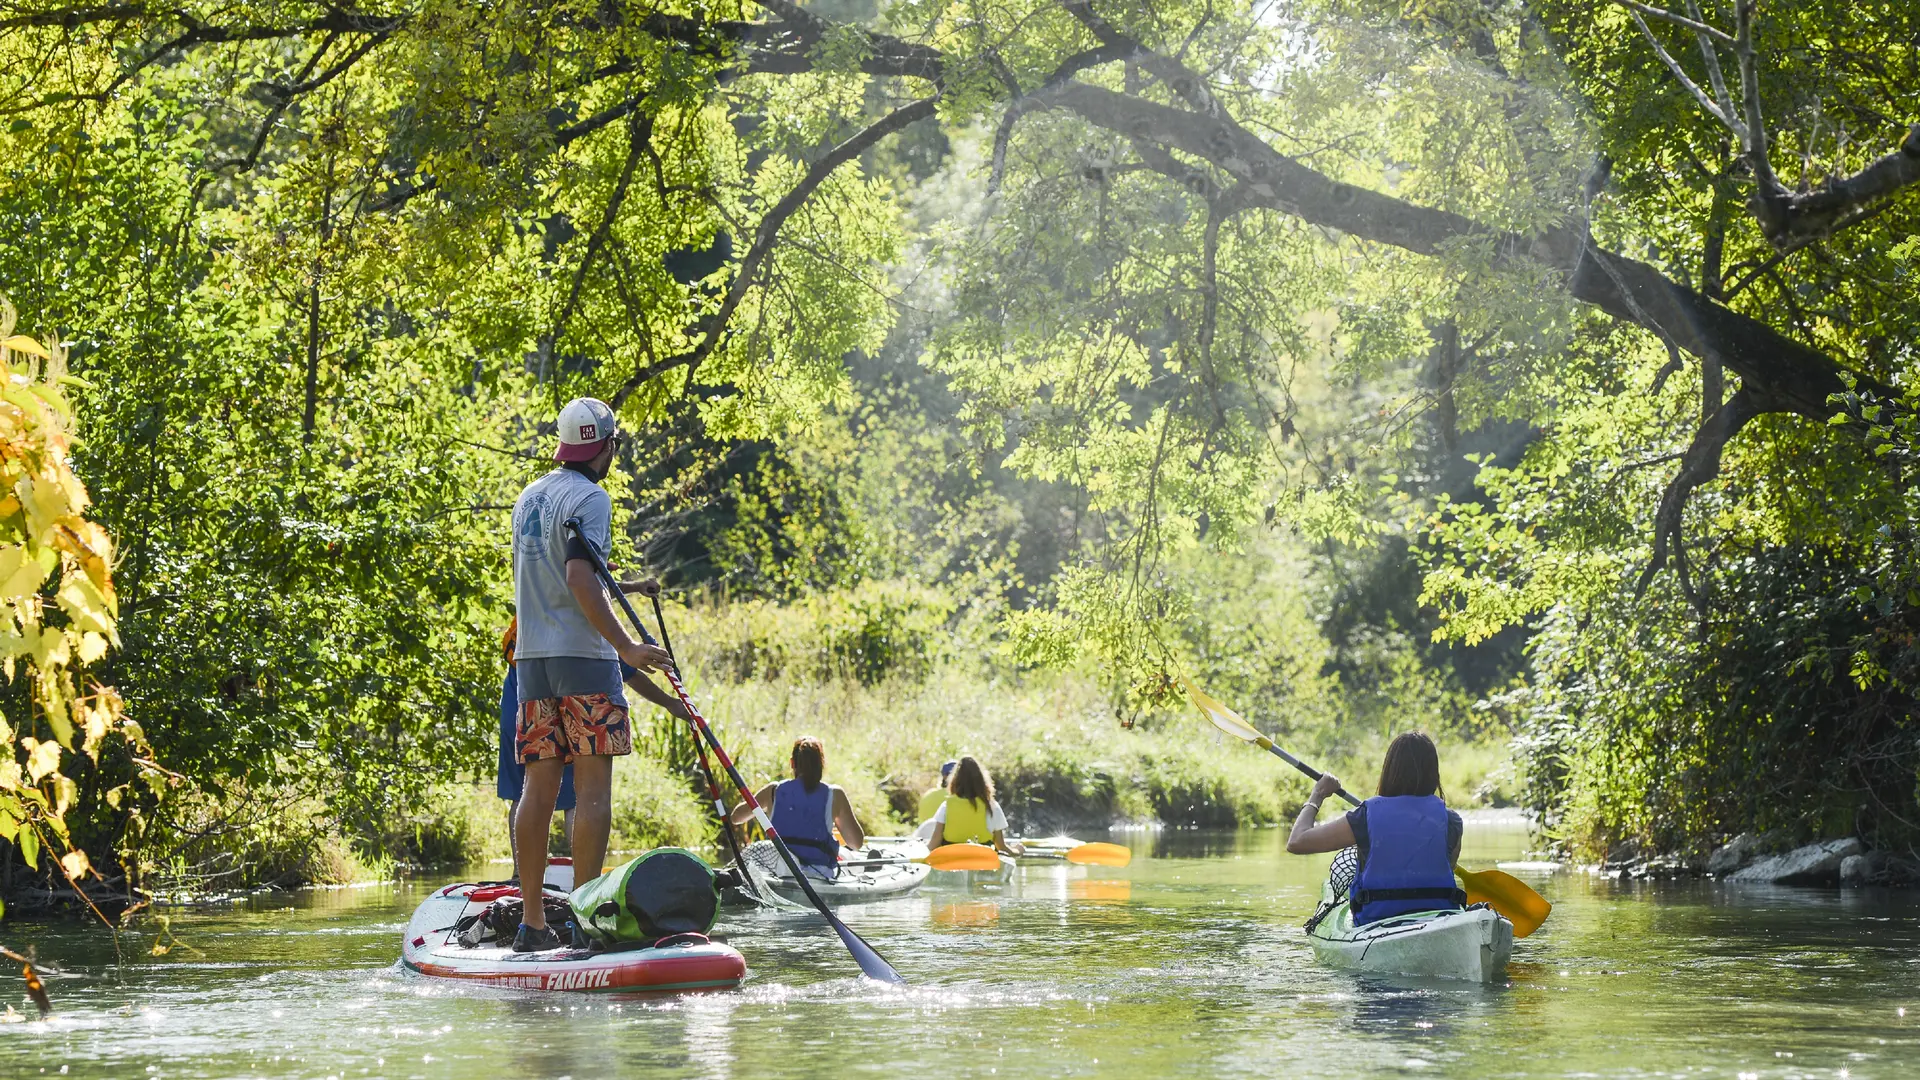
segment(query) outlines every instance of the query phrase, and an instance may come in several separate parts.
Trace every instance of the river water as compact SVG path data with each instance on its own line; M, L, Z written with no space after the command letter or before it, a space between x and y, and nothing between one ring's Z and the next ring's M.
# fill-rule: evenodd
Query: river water
M1030 867L1008 886L926 890L902 900L843 909L846 918L910 980L904 990L865 982L818 918L762 912L723 919L721 928L747 956L751 974L741 991L649 1000L495 991L428 980L396 970L400 929L419 898L447 877L380 887L299 893L173 917L174 945L154 958L152 929L124 936L120 966L103 934L71 926L0 923L0 940L17 947L28 939L64 972L47 980L58 1010L52 1021L0 1024L0 1077L758 1077L1308 1076L1858 1078L1920 1076L1920 902L1912 893L1625 883L1523 865L1512 870L1557 904L1545 928L1517 945L1507 984L1489 987L1362 977L1317 967L1298 925L1312 909L1327 859L1286 857L1277 829L1224 834L1135 833L1130 868ZM1469 867L1519 860L1525 834L1511 822L1470 821L1463 860ZM0 971L0 997L23 1006L19 981Z

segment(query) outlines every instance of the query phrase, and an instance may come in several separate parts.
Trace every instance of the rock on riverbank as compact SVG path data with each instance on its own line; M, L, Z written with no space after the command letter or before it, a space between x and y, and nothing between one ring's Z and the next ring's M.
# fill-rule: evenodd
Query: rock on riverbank
M1603 875L1621 879L1665 879L1710 876L1736 884L1758 884L1855 887L1873 885L1920 886L1920 862L1891 852L1870 850L1858 837L1842 837L1793 847L1778 833L1742 833L1709 852L1701 847L1689 852L1643 856L1631 849L1617 852L1596 870Z
M1801 846L1784 853L1761 859L1728 874L1727 881L1738 883L1795 884L1829 884L1839 881L1841 863L1848 858L1862 856L1866 849L1858 838L1848 837Z
M1859 838L1847 837L1817 842L1782 851L1767 837L1743 833L1712 853L1705 870L1732 883L1757 884L1865 886L1869 885L1920 885L1920 865L1888 852L1869 850Z

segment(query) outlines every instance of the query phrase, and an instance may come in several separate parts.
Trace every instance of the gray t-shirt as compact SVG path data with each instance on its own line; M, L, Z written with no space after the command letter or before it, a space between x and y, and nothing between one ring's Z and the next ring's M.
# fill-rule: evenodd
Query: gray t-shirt
M603 553L610 549L611 499L598 484L576 471L560 467L531 483L517 499L512 516L514 595L519 627L515 660L563 656L617 660L615 648L590 625L566 583L566 550L569 533L563 526L570 518L578 518L582 534Z

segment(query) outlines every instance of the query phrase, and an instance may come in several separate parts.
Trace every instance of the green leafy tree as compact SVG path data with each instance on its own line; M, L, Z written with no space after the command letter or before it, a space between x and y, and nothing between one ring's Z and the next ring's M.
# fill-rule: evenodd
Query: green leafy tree
M279 643L155 676L152 707L253 663L246 686L287 687L318 639L334 650L291 683L309 694L290 733L206 699L220 723L258 724L260 754L322 753L364 792L435 746L424 717L479 701L483 621L498 613L499 556L485 518L452 511L504 499L516 459L481 447L532 450L539 418L574 392L600 393L636 425L693 424L702 438L785 443L853 410L846 361L885 342L909 171L880 167L886 144L988 129L982 196L931 230L953 305L925 356L955 394L973 450L1027 480L1077 491L1086 514L1043 610L1016 616L1007 632L1035 657L1087 656L1142 684L1180 658L1165 628L1197 609L1171 567L1247 552L1263 528L1291 526L1337 546L1419 528L1429 490L1409 481L1427 415L1445 453L1492 420L1534 425L1547 436L1518 467L1496 462L1481 511L1448 504L1430 597L1465 640L1588 601L1669 606L1680 626L1736 587L1731 552L1905 527L1896 484L1865 450L1871 422L1826 423L1849 390L1898 410L1917 306L1897 241L1914 230L1916 157L1900 72L1913 67L1914 13L1897 5L1820 7L1304 2L1264 9L1138 0L1035 0L958 7L907 1L837 16L781 0L716 7L563 3L535 8L95 5L9 0L0 8L9 162L53 160L56 183L10 175L0 218L75 252L72 275L7 265L7 286L90 338L74 362L100 385L100 463L131 546L201 585L167 592L148 573L128 610L153 619L169 603L275 612L271 633L232 614L242 640ZM701 281L676 279L666 255L708 249L725 233L733 255ZM166 492L197 492L202 460L219 495L189 537ZM129 665L129 675L213 650L206 625ZM195 386L151 410L154 379ZM834 551L802 521L792 551ZM167 729L192 748L198 704Z

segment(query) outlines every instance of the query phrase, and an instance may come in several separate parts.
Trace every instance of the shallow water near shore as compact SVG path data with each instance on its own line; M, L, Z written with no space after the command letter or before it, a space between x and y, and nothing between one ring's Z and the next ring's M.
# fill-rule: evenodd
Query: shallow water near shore
M1513 869L1557 904L1545 928L1517 945L1507 984L1490 987L1357 976L1317 966L1298 926L1312 908L1327 859L1286 857L1279 830L1114 835L1137 852L1128 869L1025 866L1008 886L928 889L904 899L843 909L844 917L908 978L906 989L865 982L817 916L730 912L719 927L747 956L751 974L740 991L649 999L482 990L409 975L395 968L402 925L421 897L452 874L393 886L286 894L223 910L175 914L173 950L153 958L151 931L125 935L120 967L103 933L8 920L4 944L32 944L64 972L46 980L58 1012L52 1021L0 1025L0 1076L155 1077L817 1077L843 1075L1235 1077L1316 1075L1861 1078L1920 1075L1920 896L1896 891L1735 888L1712 883L1624 884L1536 868ZM1522 859L1526 836L1516 821L1470 820L1463 861L1470 867ZM0 973L0 998L25 1008L20 982Z

